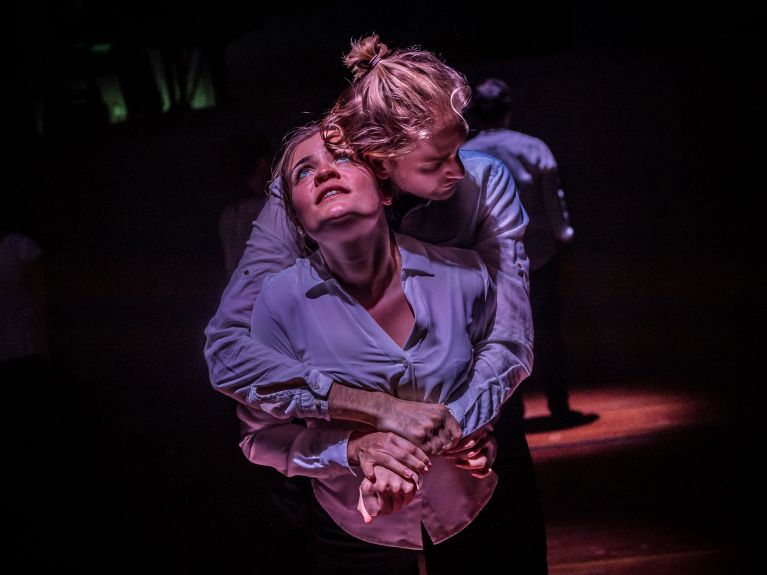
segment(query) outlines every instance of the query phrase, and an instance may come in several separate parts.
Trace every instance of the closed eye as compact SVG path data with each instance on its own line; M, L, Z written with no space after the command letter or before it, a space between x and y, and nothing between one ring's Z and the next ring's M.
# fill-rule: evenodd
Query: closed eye
M426 173L433 172L439 169L442 164L442 162L434 162L436 163L432 163L423 165L419 168L421 172Z

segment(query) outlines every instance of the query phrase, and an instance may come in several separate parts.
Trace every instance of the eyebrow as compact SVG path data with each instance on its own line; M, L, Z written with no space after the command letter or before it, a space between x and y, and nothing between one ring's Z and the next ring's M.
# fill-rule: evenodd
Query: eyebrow
M312 155L306 155L302 157L297 161L292 163L288 172L291 180L292 181L296 173L312 160Z
M301 158L297 161L293 162L292 166L291 171L297 166L302 164L310 160L311 160L312 156L310 155L306 155Z
M446 154L442 154L430 156L427 156L423 161L428 163L445 160L446 159L447 159L454 154L448 153Z

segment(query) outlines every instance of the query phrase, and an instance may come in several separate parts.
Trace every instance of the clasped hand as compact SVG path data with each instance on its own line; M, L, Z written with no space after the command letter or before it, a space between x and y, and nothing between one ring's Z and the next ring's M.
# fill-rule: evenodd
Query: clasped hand
M386 437L365 437L362 443L383 447L387 456L375 455L376 449L368 449L363 457L365 466L360 462L365 477L360 485L357 509L366 523L372 522L375 517L395 512L411 502L419 487L420 478L414 471L399 462L405 460L412 463L413 458L418 462L415 467L425 474L431 464L424 452L408 441L394 434L377 432L366 435ZM468 471L475 477L480 478L488 477L492 471L491 466L496 456L496 443L492 433L492 426L488 425L469 436L461 440L452 448L441 454L457 466ZM376 461L387 461L380 464Z

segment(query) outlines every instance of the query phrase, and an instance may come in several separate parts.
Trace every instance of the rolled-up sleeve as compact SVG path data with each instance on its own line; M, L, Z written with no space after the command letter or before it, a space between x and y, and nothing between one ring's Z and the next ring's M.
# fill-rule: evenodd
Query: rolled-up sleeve
M328 377L291 357L275 351L251 336L251 319L253 307L266 277L293 264L301 254L294 235L288 226L281 200L273 195L266 203L254 225L252 233L240 262L223 293L218 309L205 330L206 339L204 352L212 387L246 405L253 405L268 402L267 411L307 418L328 418L326 397L333 382ZM282 383L275 393L275 383Z
M301 417L320 417L327 420L327 397L332 381L329 377L300 361L288 334L285 329L286 322L281 316L281 311L290 311L290 304L281 306L274 302L274 290L269 288L273 278L269 277L264 281L262 290L257 299L252 311L251 329L249 336L258 347L260 358L258 377L258 385L249 386L246 404L258 404L261 409L278 417L290 416Z
M495 317L486 335L475 344L474 363L466 396L450 407L467 435L499 415L502 404L531 372L533 360L533 328L529 294L528 261L522 241L528 221L511 174L501 162L496 160L480 176L482 180L480 184L484 194L481 203L477 234L473 248L482 256L495 286Z
M472 367L465 383L454 391L447 406L462 428L464 438L497 417L505 400L510 392L506 383L486 358L494 354L503 355L503 350L491 348L492 344L489 340L496 314L496 295L493 283L487 272L483 275L484 288L474 300L469 324L472 343L474 347L474 358Z
M328 429L316 427L305 427L293 423L288 419L280 419L266 413L257 408L238 405L237 411L241 424L241 437L240 446L247 459L253 463L271 467L287 476L330 477L345 474L354 474L349 465L347 457L348 441L351 429Z

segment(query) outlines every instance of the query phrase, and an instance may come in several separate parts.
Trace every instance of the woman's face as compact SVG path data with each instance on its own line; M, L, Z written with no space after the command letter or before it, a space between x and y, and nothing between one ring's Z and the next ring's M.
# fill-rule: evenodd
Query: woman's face
M302 226L308 235L318 241L327 233L334 233L362 222L374 222L384 217L383 206L391 202L383 194L377 181L368 165L355 162L346 156L333 156L326 147L320 135L316 134L298 144L292 155L289 172L292 202Z
M395 186L400 190L428 200L443 200L449 198L454 192L457 184L466 174L458 155L459 148L466 140L466 132L462 125L456 123L439 129L428 139L421 140L411 152L383 161L377 171L381 179L390 178Z

